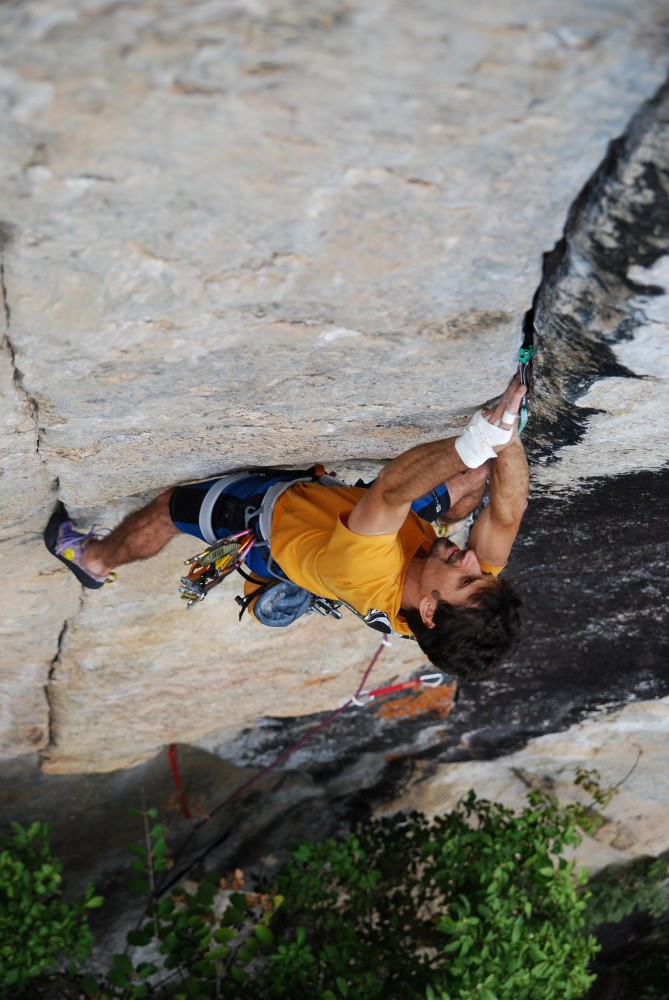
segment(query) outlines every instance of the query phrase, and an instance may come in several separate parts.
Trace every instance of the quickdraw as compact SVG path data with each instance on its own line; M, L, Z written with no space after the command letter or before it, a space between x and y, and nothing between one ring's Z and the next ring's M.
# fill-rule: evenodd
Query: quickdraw
M343 602L325 598L314 597L309 606L307 614L315 613L324 616L331 616L340 621L343 616L340 610Z
M519 410L518 425L518 433L521 435L526 425L529 415L529 406L528 402L529 388L529 367L535 354L535 347L530 344L519 348L518 357L519 364L518 368L521 384L526 385L528 390L521 401Z
M260 581L244 572L242 567L249 552L257 541L254 529L245 529L219 540L186 561L185 565L191 566L187 576L181 577L179 591L182 600L186 602L188 608L203 600L212 588L220 583L235 570L246 579L260 585L254 592L246 597L235 597L236 602L241 606L240 619L251 602L265 590L276 584L276 580ZM314 595L305 613L312 613L342 619L341 601L318 597Z
M255 535L252 529L246 529L221 539L184 562L191 567L186 577L181 577L180 595L189 608L206 597L208 593L232 572L241 567L248 553L255 543Z
M376 698L382 696L396 693L401 691L412 690L423 687L435 688L441 685L444 681L444 674L440 673L427 674L415 679L367 691L360 691L348 699L346 703L361 708L366 706Z

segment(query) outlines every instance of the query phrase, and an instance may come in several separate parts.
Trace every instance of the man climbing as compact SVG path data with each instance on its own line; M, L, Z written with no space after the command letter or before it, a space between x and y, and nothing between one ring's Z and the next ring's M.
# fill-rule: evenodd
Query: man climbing
M515 644L519 631L519 598L513 585L499 577L514 543L527 502L529 478L526 457L518 434L517 417L525 389L517 375L497 403L477 413L458 436L412 447L385 466L370 487L345 485L318 467L303 473L285 470L241 472L210 481L172 488L126 519L106 537L75 531L61 504L44 532L47 546L89 588L101 587L116 567L156 555L173 536L185 531L211 544L235 532L252 529L252 546L244 558L251 592L242 606L253 604L254 617L267 625L286 625L313 606L335 609L344 604L376 630L416 639L426 656L440 669L472 679L487 677ZM437 534L429 522L462 516L477 505L489 471L489 503L474 522L465 551Z

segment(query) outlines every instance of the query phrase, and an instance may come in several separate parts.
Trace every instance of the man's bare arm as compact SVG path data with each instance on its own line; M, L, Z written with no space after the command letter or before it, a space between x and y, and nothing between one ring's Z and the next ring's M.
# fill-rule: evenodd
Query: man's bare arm
M382 469L377 479L350 514L348 522L349 528L359 534L376 535L397 532L409 513L412 501L433 489L439 484L468 468L462 460L455 446L457 438L452 437L417 446L399 456ZM514 377L497 405L485 413L486 419L504 427L503 416L508 410L516 414L525 389ZM507 445L495 449L498 455L493 467Z
M490 502L474 523L469 538L469 548L473 549L478 559L492 566L503 566L506 562L518 532L527 504L529 489L529 470L523 446L518 435L517 423L513 423L514 433L508 445L498 451L497 458L491 463ZM504 427L504 415L517 414L526 389L516 375L499 401L483 412L487 419L493 422L500 421Z
M516 434L513 440L498 455L492 466L490 489L490 502L476 520L470 533L469 548L473 549L478 559L492 566L503 566L506 562L518 532L527 504L529 488L529 472L524 447Z
M363 497L356 505L349 516L348 525L351 530L363 535L376 535L397 532L409 513L412 501L433 489L443 481L467 469L454 447L456 438L452 437L417 446L400 455L381 470L378 477Z

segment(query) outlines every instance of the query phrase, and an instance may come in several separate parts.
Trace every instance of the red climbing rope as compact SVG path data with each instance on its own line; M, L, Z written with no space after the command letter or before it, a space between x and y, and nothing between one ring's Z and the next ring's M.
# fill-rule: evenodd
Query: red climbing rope
M177 756L177 744L170 744L168 747L168 756L175 786L183 815L186 819L190 819L191 816L182 786L179 770Z
M263 777L281 764L328 725L349 706L355 704L364 704L356 700L365 696L370 697L375 692L363 692L363 688L384 647L390 645L389 641L384 639L378 647L366 669L355 695L350 698L317 724L292 745L283 751L272 761L240 786L196 824L191 834L195 833L222 809L237 799L254 784ZM169 749L170 762L183 813L186 819L190 818L187 804L183 795L176 757L172 744Z

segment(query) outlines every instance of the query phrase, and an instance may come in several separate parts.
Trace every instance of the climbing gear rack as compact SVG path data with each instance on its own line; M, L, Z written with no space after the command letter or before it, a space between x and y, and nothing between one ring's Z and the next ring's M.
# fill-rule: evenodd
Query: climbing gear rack
M191 568L186 576L181 577L180 595L189 608L206 597L208 593L232 572L240 568L256 540L254 530L245 529L217 541L185 562Z

